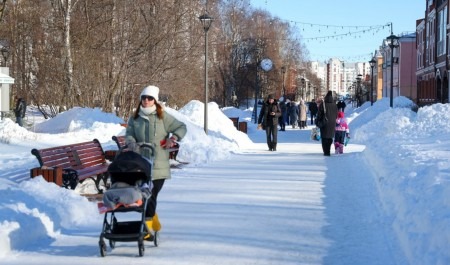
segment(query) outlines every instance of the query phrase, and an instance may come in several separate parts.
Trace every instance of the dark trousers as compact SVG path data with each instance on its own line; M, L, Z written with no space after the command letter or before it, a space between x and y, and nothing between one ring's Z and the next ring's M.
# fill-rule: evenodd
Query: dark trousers
M314 120L316 115L312 113L310 113L311 123L312 126L314 124Z
M164 184L165 180L166 179L160 179L152 181L152 185L153 185L151 193L152 193L147 205L145 216L149 218L153 217L155 215L157 203L157 197Z
M266 125L266 131L267 143L270 151L271 150L276 150L277 140L277 131L278 133L277 125L270 124L272 125Z
M333 139L331 138L321 138L322 140L322 146L323 152L325 156L330 156L330 152L332 143L333 143Z
M279 120L280 130L283 131L285 130L285 121L283 116L281 116L280 118L279 116L278 122Z
M19 116L20 117L16 117L16 122L19 126L23 127L23 118Z

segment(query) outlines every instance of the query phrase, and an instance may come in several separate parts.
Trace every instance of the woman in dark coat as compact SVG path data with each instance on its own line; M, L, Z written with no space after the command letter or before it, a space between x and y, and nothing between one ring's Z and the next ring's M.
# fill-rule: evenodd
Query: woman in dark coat
M277 142L278 122L278 118L282 115L279 107L272 95L269 95L267 99L264 103L259 114L258 120L258 124L261 124L263 128L265 128L266 131L267 143L270 151L276 151Z
M333 140L335 134L335 130L337 114L337 106L333 99L332 91L328 91L323 101L318 108L318 118L320 118L325 114L327 118L327 123L324 127L320 128L321 137L322 145L323 152L325 156L330 156L330 151ZM326 110L324 110L324 105L325 107Z

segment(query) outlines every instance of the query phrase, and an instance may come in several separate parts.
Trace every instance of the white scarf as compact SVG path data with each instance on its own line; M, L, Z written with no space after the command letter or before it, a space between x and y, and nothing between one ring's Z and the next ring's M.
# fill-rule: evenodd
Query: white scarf
M156 112L156 105L155 105L145 108L141 106L140 109L140 114L144 114L141 116L146 116L152 114Z

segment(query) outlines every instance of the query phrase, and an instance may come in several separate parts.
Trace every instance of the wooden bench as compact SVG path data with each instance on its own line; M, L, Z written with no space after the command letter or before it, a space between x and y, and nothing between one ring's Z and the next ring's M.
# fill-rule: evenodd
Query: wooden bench
M97 190L103 192L99 187L101 180L106 187L108 176L107 170L109 166L105 159L105 154L99 141L95 139L91 141L43 149L32 149L31 152L39 161L40 167L34 168L30 170L30 174L31 178L41 175L49 182L53 182L60 186L73 189L80 183L87 179L94 180Z
M117 145L119 150L120 150L126 146L125 137L126 136L113 136L112 139ZM169 153L169 158L175 160L179 150L179 145L177 142L174 147L169 150L171 150Z

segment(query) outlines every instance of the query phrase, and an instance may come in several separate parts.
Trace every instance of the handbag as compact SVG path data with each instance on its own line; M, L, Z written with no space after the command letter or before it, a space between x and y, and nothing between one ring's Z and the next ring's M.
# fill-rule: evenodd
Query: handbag
M316 118L315 120L315 124L318 128L322 128L325 127L328 121L327 116L326 118L326 113L325 102L322 103L324 110L323 116L322 114L321 116Z
M321 137L320 134L320 129L316 127L314 127L313 129L312 127L311 134L311 140L318 141L319 141Z

